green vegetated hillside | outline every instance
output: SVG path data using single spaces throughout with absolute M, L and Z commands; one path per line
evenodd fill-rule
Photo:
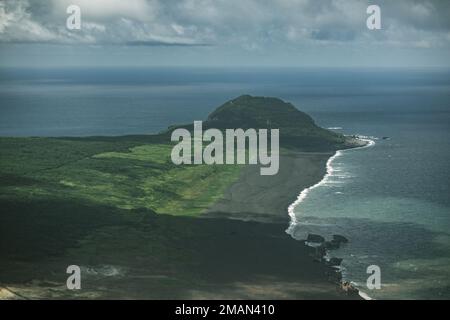
M 280 145 L 285 148 L 308 151 L 327 151 L 341 149 L 351 146 L 347 138 L 342 135 L 322 128 L 316 125 L 313 119 L 307 114 L 298 110 L 295 106 L 280 99 L 269 97 L 255 97 L 248 95 L 243 95 L 224 104 L 211 113 L 203 124 L 204 128 L 217 128 L 221 129 L 238 128 L 246 129 L 251 128 L 259 129 L 263 128 L 280 130 Z M 192 128 L 192 125 L 187 125 L 186 128 Z

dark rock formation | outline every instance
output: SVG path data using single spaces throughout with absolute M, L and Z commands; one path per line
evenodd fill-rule
M 327 241 L 323 243 L 324 247 L 328 250 L 334 250 L 339 249 L 340 245 L 340 242 L 333 240 L 331 241 Z
M 343 260 L 344 259 L 338 258 L 332 257 L 334 258 L 332 258 L 328 261 L 328 265 L 333 266 L 340 266 Z
M 306 241 L 310 242 L 319 243 L 323 243 L 325 242 L 325 238 L 319 235 L 315 234 L 308 234 L 307 240 Z
M 347 243 L 350 241 L 347 238 L 341 235 L 333 235 L 333 241 L 335 241 L 341 243 Z
M 342 291 L 344 291 L 347 295 L 352 296 L 358 296 L 359 294 L 359 290 L 354 287 L 350 282 L 346 281 L 341 283 L 341 287 Z

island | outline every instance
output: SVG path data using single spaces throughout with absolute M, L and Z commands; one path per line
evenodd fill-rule
M 285 231 L 289 224 L 288 208 L 302 190 L 320 181 L 326 173 L 326 162 L 337 150 L 362 146 L 365 142 L 317 126 L 312 118 L 289 103 L 273 98 L 244 95 L 227 102 L 212 112 L 203 123 L 204 127 L 222 130 L 234 128 L 280 129 L 280 168 L 277 175 L 261 176 L 258 165 L 174 165 L 170 157 L 172 148 L 171 133 L 178 128 L 193 130 L 193 124 L 175 125 L 158 134 L 111 137 L 56 137 L 0 138 L 0 298 L 23 299 L 312 299 L 354 299 L 358 296 L 344 291 L 340 275 L 332 265 L 323 262 L 322 253 L 289 236 Z M 66 286 L 66 268 L 71 265 L 80 265 L 82 290 L 68 290 Z

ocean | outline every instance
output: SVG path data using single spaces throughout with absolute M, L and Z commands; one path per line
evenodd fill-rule
M 86 69 L 0 69 L 0 136 L 79 136 L 141 134 L 158 132 L 173 124 L 188 123 L 206 118 L 209 113 L 224 102 L 243 94 L 274 96 L 290 102 L 311 115 L 319 125 L 347 134 L 356 134 L 368 137 L 376 143 L 371 147 L 340 152 L 330 163 L 330 176 L 292 208 L 298 223 L 292 233 L 294 238 L 301 239 L 307 232 L 318 233 L 329 238 L 334 234 L 342 234 L 351 241 L 331 255 L 344 258 L 342 269 L 344 276 L 373 298 L 389 299 L 394 298 L 450 298 L 450 202 L 449 198 L 450 162 L 450 71 L 434 69 L 320 69 L 256 68 L 224 69 L 179 68 L 127 69 L 114 68 Z M 381 290 L 369 290 L 366 286 L 367 266 L 378 265 L 381 271 Z

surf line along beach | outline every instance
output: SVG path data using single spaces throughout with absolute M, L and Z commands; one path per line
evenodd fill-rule
M 288 212 L 290 219 L 289 227 L 287 228 L 286 232 L 293 237 L 296 238 L 295 233 L 297 228 L 301 226 L 301 222 L 298 218 L 295 210 L 307 197 L 310 192 L 326 184 L 333 175 L 335 171 L 333 167 L 333 163 L 338 157 L 342 156 L 344 152 L 367 148 L 375 145 L 375 141 L 374 138 L 365 137 L 359 136 L 355 136 L 356 140 L 360 142 L 361 146 L 352 149 L 338 150 L 334 155 L 330 157 L 326 163 L 326 173 L 321 181 L 315 184 L 310 187 L 303 189 L 297 198 L 288 208 Z M 359 296 L 366 300 L 372 300 L 372 298 L 366 293 L 358 288 L 358 292 Z M 349 284 L 352 282 L 345 282 Z
M 220 216 L 239 220 L 263 222 L 282 230 L 288 223 L 289 229 L 295 226 L 301 227 L 301 221 L 295 220 L 294 224 L 287 213 L 293 214 L 295 205 L 299 204 L 313 187 L 325 183 L 327 178 L 333 174 L 332 162 L 348 149 L 331 152 L 305 152 L 281 153 L 280 158 L 280 171 L 277 175 L 263 177 L 259 175 L 257 169 L 249 166 L 244 169 L 240 179 L 227 190 L 223 199 L 219 200 L 209 211 L 207 215 L 212 216 Z M 313 252 L 301 257 L 298 249 L 294 259 L 286 263 L 298 266 L 296 268 L 306 274 L 311 273 L 308 266 Z M 330 282 L 334 283 L 346 291 L 353 288 L 341 286 L 340 274 L 334 268 L 330 268 L 329 275 Z M 363 138 L 359 139 L 355 138 L 352 142 L 354 148 L 350 150 L 371 146 L 375 142 Z M 296 290 L 310 281 L 314 281 L 313 275 L 309 274 L 306 281 L 300 277 L 294 280 Z M 287 235 L 292 243 L 304 243 L 291 239 L 292 235 Z M 327 294 L 322 290 L 321 295 L 326 298 Z M 327 265 L 322 255 L 319 259 Z M 363 296 L 363 292 L 359 292 L 359 297 L 368 298 Z M 314 263 L 317 269 L 321 264 Z M 298 264 L 301 260 L 301 269 Z M 287 248 L 287 242 L 283 244 Z M 334 286 L 330 283 L 330 287 Z
M 357 137 L 357 140 L 361 141 L 361 146 L 356 148 L 343 150 L 338 150 L 334 155 L 329 158 L 326 164 L 326 173 L 322 180 L 310 187 L 303 189 L 296 199 L 288 208 L 288 212 L 290 219 L 290 223 L 289 227 L 286 232 L 291 235 L 295 228 L 298 224 L 298 220 L 294 210 L 300 203 L 304 201 L 309 193 L 313 190 L 327 183 L 330 177 L 333 175 L 334 171 L 332 164 L 334 160 L 342 155 L 344 151 L 366 148 L 375 145 L 375 141 L 371 139 L 364 137 Z

